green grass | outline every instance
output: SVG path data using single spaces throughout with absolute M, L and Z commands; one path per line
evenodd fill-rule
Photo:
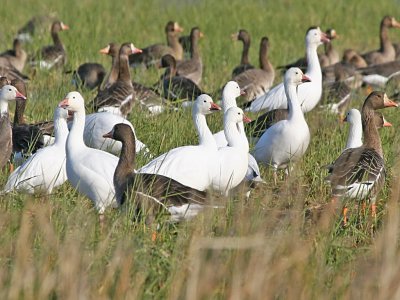
M 398 298 L 399 258 L 399 166 L 397 160 L 399 153 L 399 138 L 396 132 L 400 124 L 397 109 L 384 110 L 385 116 L 395 127 L 380 130 L 388 169 L 386 185 L 380 196 L 377 222 L 358 214 L 354 204 L 349 204 L 353 210 L 348 227 L 342 228 L 340 216 L 331 214 L 327 208 L 309 215 L 306 208 L 330 203 L 329 188 L 324 181 L 326 173 L 323 167 L 337 157 L 345 143 L 347 126 L 338 124 L 337 117 L 317 108 L 306 116 L 313 136 L 311 144 L 303 160 L 296 165 L 289 181 L 274 186 L 270 170 L 262 167 L 262 174 L 268 184 L 259 185 L 248 200 L 240 195 L 225 200 L 226 208 L 206 211 L 194 220 L 175 225 L 163 222 L 155 242 L 150 239 L 154 228 L 132 222 L 129 208 L 107 211 L 105 228 L 99 226 L 97 215 L 90 201 L 77 193 L 67 183 L 48 197 L 12 194 L 2 197 L 0 204 L 0 298 L 53 299 L 76 298 L 134 298 L 271 299 L 373 298 L 384 299 Z M 97 51 L 111 41 L 120 42 L 132 41 L 138 48 L 166 40 L 163 29 L 167 21 L 176 19 L 189 32 L 191 26 L 199 26 L 206 36 L 200 42 L 204 66 L 203 89 L 212 92 L 218 90 L 229 78 L 231 71 L 239 62 L 241 45 L 230 40 L 230 34 L 241 28 L 247 29 L 252 35 L 251 62 L 256 65 L 260 37 L 269 36 L 271 43 L 270 61 L 276 66 L 292 61 L 304 53 L 304 34 L 309 26 L 317 24 L 323 28 L 334 27 L 341 37 L 334 45 L 341 51 L 351 47 L 362 52 L 379 47 L 378 28 L 380 20 L 384 14 L 399 15 L 399 1 L 285 1 L 237 0 L 206 1 L 194 0 L 109 1 L 101 0 L 43 1 L 4 0 L 0 14 L 3 28 L 0 34 L 1 50 L 11 47 L 14 34 L 33 15 L 54 13 L 72 29 L 60 34 L 68 53 L 67 69 L 74 69 L 83 62 L 96 61 L 110 67 L 109 58 L 99 55 Z M 156 155 L 177 146 L 196 143 L 190 112 L 183 111 L 151 117 L 136 107 L 130 117 L 138 136 Z M 56 105 L 73 88 L 69 75 L 53 72 L 37 72 L 28 86 L 27 119 L 32 122 L 51 119 Z M 148 72 L 135 70 L 134 79 L 147 85 L 154 83 L 159 75 L 157 70 Z M 50 43 L 50 36 L 46 33 L 25 48 L 33 54 L 42 46 Z M 222 128 L 222 114 L 216 114 L 208 118 L 211 130 L 216 131 Z M 354 95 L 353 107 L 359 107 L 366 95 L 362 89 Z M 95 92 L 81 91 L 88 102 L 95 96 Z M 392 30 L 389 37 L 398 42 L 399 31 Z M 0 177 L 1 186 L 5 183 L 7 176 L 4 172 Z M 144 164 L 145 158 L 139 157 L 138 164 Z

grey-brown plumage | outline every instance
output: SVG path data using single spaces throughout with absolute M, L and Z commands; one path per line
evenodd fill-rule
M 249 63 L 249 52 L 251 41 L 250 35 L 245 29 L 241 29 L 236 33 L 232 35 L 232 39 L 240 41 L 242 41 L 243 45 L 243 49 L 242 51 L 240 65 L 237 66 L 233 69 L 232 74 L 232 78 L 242 73 L 247 70 L 252 69 L 255 67 Z
M 73 76 L 75 85 L 83 87 L 91 90 L 96 88 L 100 86 L 104 79 L 106 74 L 106 70 L 101 64 L 97 63 L 84 63 L 78 67 L 76 71 L 73 72 Z
M 200 191 L 186 186 L 170 178 L 156 174 L 149 174 L 135 173 L 135 137 L 131 128 L 125 124 L 120 123 L 114 126 L 113 130 L 105 136 L 122 142 L 122 147 L 119 161 L 114 174 L 114 184 L 117 203 L 121 205 L 131 198 L 136 200 L 136 208 L 138 215 L 149 208 L 156 212 L 167 209 L 171 206 L 179 206 L 191 204 L 203 205 L 207 196 L 206 192 Z
M 386 94 L 382 92 L 372 92 L 365 101 L 361 111 L 364 137 L 364 142 L 362 146 L 357 148 L 352 148 L 345 150 L 331 166 L 329 170 L 330 173 L 327 178 L 331 185 L 332 191 L 332 195 L 338 197 L 346 196 L 352 198 L 356 198 L 363 199 L 367 197 L 373 200 L 379 192 L 384 183 L 385 177 L 385 170 L 382 147 L 377 127 L 375 123 L 375 110 L 383 108 L 397 105 L 387 98 Z
M 0 148 L 2 149 L 0 155 L 0 169 L 3 168 L 10 158 L 12 151 L 12 130 L 10 122 L 8 113 L 4 112 L 0 114 Z
M 134 66 L 137 65 L 144 65 L 148 67 L 157 63 L 158 63 L 162 56 L 169 54 L 174 56 L 178 60 L 182 60 L 183 56 L 183 50 L 182 46 L 179 42 L 179 35 L 183 30 L 177 22 L 169 21 L 165 27 L 165 31 L 167 38 L 167 45 L 161 44 L 155 44 L 142 49 L 142 53 L 136 53 L 129 56 L 129 64 Z
M 46 34 L 51 28 L 53 22 L 57 20 L 55 16 L 50 14 L 51 15 L 38 15 L 31 18 L 25 25 L 21 27 L 18 31 L 17 37 L 22 41 L 26 41 L 30 42 L 34 37 L 34 36 Z
M 0 65 L 7 66 L 11 65 L 13 67 L 20 72 L 22 72 L 24 68 L 27 58 L 27 54 L 22 47 L 22 42 L 18 39 L 14 39 L 13 45 L 13 49 L 8 50 L 0 54 Z
M 386 77 L 390 77 L 391 75 L 400 71 L 400 61 L 392 61 L 386 63 L 374 65 L 363 68 L 358 69 L 357 71 L 363 75 L 372 75 L 377 74 Z
M 263 37 L 260 43 L 259 58 L 260 68 L 255 68 L 247 70 L 233 78 L 239 85 L 241 89 L 245 91 L 245 95 L 243 96 L 247 101 L 251 101 L 259 96 L 263 95 L 272 87 L 275 76 L 275 72 L 273 67 L 269 60 L 268 56 L 269 46 L 269 41 L 267 37 Z

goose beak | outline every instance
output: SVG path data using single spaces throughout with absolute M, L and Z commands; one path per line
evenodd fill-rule
M 330 42 L 330 40 L 326 34 L 327 33 L 321 32 L 321 41 L 322 43 L 326 43 Z
M 16 93 L 16 99 L 21 99 L 26 100 L 27 99 L 26 96 L 25 96 L 17 90 Z
M 221 110 L 221 107 L 215 103 L 213 102 L 211 102 L 210 112 L 211 111 L 216 111 Z
M 174 31 L 181 32 L 185 31 L 184 30 L 184 28 L 182 28 L 178 23 L 175 23 L 174 26 Z
M 69 104 L 69 100 L 70 99 L 66 98 L 64 99 L 60 102 L 58 106 L 64 108 L 68 108 Z
M 345 122 L 349 121 L 347 119 L 347 114 L 343 119 L 342 121 Z
M 250 123 L 252 120 L 245 115 L 243 113 L 243 122 L 246 123 Z
M 388 98 L 386 94 L 384 96 L 384 107 L 398 107 L 398 104 L 392 100 Z
M 111 131 L 103 135 L 103 138 L 112 138 L 113 136 L 113 131 Z
M 99 50 L 99 53 L 104 54 L 108 54 L 110 49 L 110 45 L 106 46 L 106 47 Z
M 205 36 L 206 35 L 202 32 L 200 32 L 199 35 L 200 38 L 204 38 Z
M 392 127 L 392 124 L 384 119 L 383 127 Z
M 240 94 L 241 96 L 246 95 L 246 91 L 242 89 L 240 89 Z
M 393 27 L 396 28 L 400 28 L 400 24 L 397 20 L 393 19 L 392 24 Z
M 132 50 L 132 54 L 141 53 L 143 52 L 142 49 L 141 49 L 134 47 Z
M 307 76 L 303 74 L 302 77 L 301 82 L 303 83 L 307 82 L 311 82 L 311 79 Z
M 61 23 L 61 26 L 62 30 L 68 30 L 71 28 L 69 26 L 63 23 Z
M 232 35 L 231 33 L 231 38 L 233 41 L 237 41 L 238 39 L 239 33 L 233 33 Z

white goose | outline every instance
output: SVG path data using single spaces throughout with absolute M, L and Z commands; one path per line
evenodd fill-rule
M 4 192 L 10 192 L 13 190 L 32 194 L 36 192 L 40 192 L 50 194 L 53 189 L 61 185 L 67 180 L 66 167 L 66 160 L 65 147 L 68 134 L 67 119 L 68 115 L 68 111 L 57 106 L 54 113 L 54 120 L 55 142 L 50 146 L 40 149 L 13 172 L 9 177 L 5 187 Z
M 213 177 L 213 189 L 225 194 L 238 185 L 245 179 L 248 167 L 248 156 L 249 146 L 247 138 L 243 131 L 244 131 L 243 122 L 250 122 L 250 120 L 246 117 L 241 109 L 237 107 L 230 107 L 224 115 L 224 130 L 229 146 L 223 147 L 218 149 L 218 162 L 216 172 Z
M 306 84 L 300 85 L 298 89 L 298 97 L 301 108 L 304 113 L 311 111 L 318 103 L 320 101 L 322 93 L 322 74 L 317 52 L 318 46 L 325 42 L 330 42 L 326 35 L 319 28 L 310 28 L 307 32 L 305 42 L 306 40 L 306 55 L 308 64 L 307 67 L 306 76 L 311 79 L 311 82 Z M 257 112 L 262 110 L 287 109 L 288 107 L 288 102 L 283 82 L 273 88 L 265 94 L 255 99 L 245 111 Z
M 85 113 L 84 100 L 79 92 L 69 92 L 65 99 L 60 102 L 59 106 L 65 108 L 74 113 L 74 117 L 72 126 L 66 142 L 66 168 L 68 180 L 78 191 L 86 196 L 93 201 L 97 210 L 102 214 L 109 205 L 116 204 L 115 199 L 115 194 L 113 182 L 113 175 L 118 162 L 118 157 L 97 149 L 90 148 L 85 145 L 83 140 L 83 136 L 85 121 Z
M 185 185 L 198 190 L 203 191 L 210 187 L 212 183 L 212 179 L 217 163 L 217 146 L 211 132 L 208 127 L 205 116 L 216 110 L 220 110 L 220 107 L 213 102 L 210 96 L 203 94 L 196 99 L 192 110 L 193 120 L 199 136 L 199 145 L 184 146 L 175 148 L 151 161 L 146 165 L 139 169 L 139 173 L 159 174 L 173 179 Z
M 299 85 L 304 82 L 308 82 L 311 80 L 298 68 L 290 68 L 286 73 L 284 79 L 285 92 L 288 99 L 289 109 L 288 119 L 280 121 L 266 130 L 257 143 L 254 150 L 254 156 L 257 162 L 273 166 L 274 172 L 274 179 L 276 184 L 277 175 L 276 173 L 278 169 L 287 169 L 290 163 L 301 158 L 307 149 L 310 141 L 310 133 L 298 100 L 297 91 Z

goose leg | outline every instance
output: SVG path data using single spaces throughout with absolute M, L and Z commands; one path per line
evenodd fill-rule
M 377 214 L 376 212 L 377 208 L 376 204 L 373 202 L 371 205 L 371 213 L 372 217 L 376 220 Z
M 346 226 L 347 226 L 347 221 L 348 221 L 347 217 L 348 209 L 346 206 L 344 206 L 342 211 L 343 219 L 343 225 Z

